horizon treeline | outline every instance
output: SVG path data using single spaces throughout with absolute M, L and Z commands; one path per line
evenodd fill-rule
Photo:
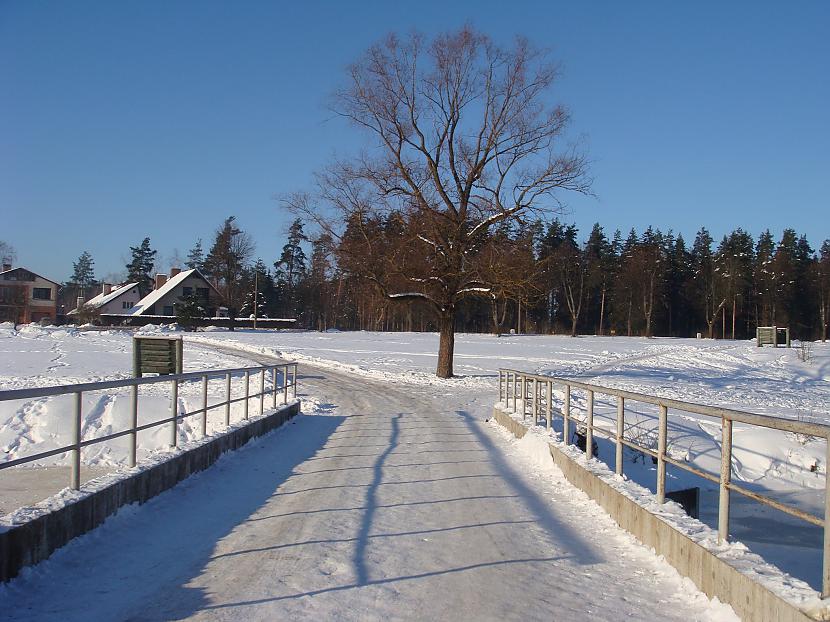
M 652 228 L 608 235 L 598 222 L 585 237 L 575 226 L 555 219 L 502 227 L 491 232 L 476 251 L 493 260 L 478 263 L 491 273 L 484 276 L 491 286 L 460 305 L 455 328 L 463 332 L 497 332 L 694 337 L 698 332 L 710 338 L 753 338 L 756 326 L 788 326 L 794 339 L 826 339 L 830 302 L 830 239 L 814 249 L 806 237 L 787 227 L 777 239 L 768 229 L 756 238 L 739 227 L 716 242 L 703 226 L 690 243 L 681 235 Z M 347 245 L 355 242 L 348 222 L 338 241 L 328 234 L 308 237 L 299 218 L 291 224 L 281 255 L 272 263 L 259 259 L 252 263 L 253 246 L 249 236 L 235 226 L 232 216 L 219 228 L 210 252 L 203 251 L 200 239 L 184 261 L 185 267 L 199 269 L 215 282 L 227 306 L 243 317 L 253 313 L 255 290 L 257 316 L 296 318 L 300 327 L 319 330 L 437 331 L 435 316 L 422 302 L 398 302 L 385 296 L 374 284 L 358 277 L 349 268 Z M 394 215 L 386 222 L 372 223 L 379 244 L 394 244 Z M 414 284 L 397 283 L 399 291 L 415 290 Z
M 481 253 L 498 249 L 498 277 L 489 280 L 498 285 L 461 305 L 456 329 L 465 332 L 515 332 L 692 337 L 699 332 L 708 337 L 745 339 L 754 336 L 756 325 L 788 326 L 794 339 L 826 339 L 830 290 L 830 240 L 825 240 L 815 250 L 805 236 L 788 227 L 778 239 L 767 229 L 757 239 L 739 227 L 716 242 L 704 226 L 689 244 L 682 235 L 649 227 L 640 233 L 632 228 L 625 237 L 619 230 L 608 236 L 599 223 L 583 238 L 575 226 L 555 219 L 546 223 L 540 220 L 493 231 Z M 434 315 L 420 303 L 403 303 L 388 299 L 373 284 L 354 277 L 338 263 L 343 244 L 350 243 L 349 225 L 338 243 L 326 234 L 309 240 L 299 219 L 289 229 L 287 244 L 271 272 L 261 260 L 246 272 L 241 291 L 252 290 L 253 274 L 258 271 L 259 309 L 271 317 L 297 317 L 299 325 L 312 329 L 411 331 L 437 331 Z M 242 308 L 250 310 L 251 292 Z

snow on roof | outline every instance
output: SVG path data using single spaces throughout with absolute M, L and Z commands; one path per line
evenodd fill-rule
M 130 314 L 133 315 L 141 315 L 165 296 L 171 292 L 186 279 L 191 276 L 195 276 L 202 279 L 213 289 L 213 285 L 196 269 L 191 269 L 179 273 L 173 277 L 169 278 L 163 286 L 151 292 L 138 302 Z
M 137 283 L 127 283 L 129 284 L 121 285 L 114 289 L 108 294 L 100 293 L 85 303 L 86 305 L 96 307 L 94 308 L 99 308 L 116 299 L 122 295 L 128 293 L 132 288 L 137 286 Z M 71 313 L 76 312 L 77 308 L 69 312 Z

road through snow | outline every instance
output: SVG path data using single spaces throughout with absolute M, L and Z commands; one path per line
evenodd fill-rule
M 299 415 L 291 424 L 221 459 L 215 466 L 141 506 L 125 508 L 95 531 L 78 539 L 0 590 L 0 604 L 6 620 L 241 620 L 343 619 L 350 620 L 595 620 L 646 619 L 675 620 L 732 619 L 731 609 L 707 599 L 668 565 L 616 527 L 609 517 L 552 469 L 536 474 L 501 430 L 485 421 L 495 397 L 465 387 L 456 392 L 436 387 L 394 386 L 303 365 L 300 369 L 300 393 L 310 414 Z

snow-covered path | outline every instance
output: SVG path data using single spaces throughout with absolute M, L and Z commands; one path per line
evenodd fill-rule
M 98 529 L 72 543 L 0 590 L 3 612 L 7 619 L 120 620 L 439 619 L 443 620 L 534 619 L 614 620 L 625 619 L 695 620 L 728 617 L 731 611 L 708 601 L 668 566 L 617 528 L 603 512 L 554 471 L 535 474 L 500 430 L 484 421 L 494 396 L 470 389 L 443 393 L 435 387 L 397 387 L 303 366 L 300 379 L 301 392 L 313 395 L 317 413 L 297 417 L 293 423 L 223 459 L 214 467 L 140 507 L 127 508 Z

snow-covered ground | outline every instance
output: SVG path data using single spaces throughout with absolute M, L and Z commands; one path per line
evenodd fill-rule
M 124 379 L 132 377 L 131 363 L 132 333 L 125 331 L 91 331 L 30 325 L 14 330 L 10 324 L 0 324 L 0 390 Z M 72 395 L 26 400 L 0 401 L 0 447 L 6 461 L 71 444 Z M 82 438 L 86 440 L 127 429 L 130 409 L 129 389 L 84 393 Z M 169 384 L 143 385 L 139 391 L 139 426 L 170 416 Z M 112 466 L 126 464 L 129 438 L 123 437 L 109 443 L 89 446 L 82 450 L 82 462 L 88 466 Z M 184 372 L 246 366 L 245 362 L 197 347 L 189 347 L 184 367 Z M 146 458 L 150 453 L 167 449 L 170 434 L 164 425 L 139 432 L 139 460 Z M 197 381 L 181 384 L 179 391 L 179 413 L 191 412 L 201 408 L 201 384 Z M 178 428 L 180 442 L 197 439 L 201 432 L 198 417 L 183 419 Z M 208 404 L 215 404 L 225 399 L 224 379 L 216 379 L 209 382 Z M 209 435 L 224 426 L 224 408 L 216 408 L 209 412 L 207 430 Z M 67 464 L 68 455 L 62 454 L 38 462 L 38 466 Z M 241 402 L 231 407 L 231 420 L 241 419 L 244 407 Z M 243 378 L 233 378 L 233 395 L 242 395 Z M 159 333 L 166 329 L 150 328 L 147 333 Z M 259 389 L 255 378 L 251 384 L 252 392 Z M 250 408 L 258 407 L 258 400 L 252 400 Z
M 441 380 L 434 377 L 438 335 L 426 333 L 214 331 L 185 334 L 185 370 L 240 366 L 240 360 L 208 350 L 208 345 L 232 345 L 248 352 L 269 354 L 393 383 L 430 387 L 437 395 L 473 391 L 497 400 L 497 369 L 503 367 L 569 378 L 651 394 L 783 417 L 830 423 L 830 344 L 814 344 L 812 362 L 799 361 L 796 349 L 756 348 L 754 342 L 596 337 L 457 335 L 454 380 Z M 17 331 L 0 327 L 0 389 L 129 377 L 131 333 L 124 331 L 85 332 L 73 329 L 25 327 Z M 821 516 L 824 502 L 825 441 L 735 425 L 735 479 L 746 486 L 769 494 Z M 820 569 L 821 530 L 733 496 L 732 534 L 788 571 L 817 585 Z M 0 404 L 0 444 L 10 458 L 60 445 L 67 430 L 66 415 L 54 399 L 13 406 Z M 720 421 L 684 413 L 670 413 L 669 453 L 707 471 L 717 472 L 719 464 Z M 91 395 L 84 409 L 96 416 L 88 425 L 90 436 L 114 430 L 126 414 L 125 399 Z M 701 519 L 712 526 L 716 520 L 716 490 L 713 485 L 672 467 L 669 472 L 669 489 L 701 486 Z M 627 433 L 653 437 L 655 414 L 649 407 L 627 402 Z M 627 477 L 653 490 L 655 475 L 652 463 L 627 451 L 625 469 Z M 116 446 L 85 453 L 86 464 L 123 464 L 125 448 Z M 615 404 L 608 398 L 597 398 L 597 424 L 611 427 Z M 140 440 L 145 453 L 163 447 L 167 438 L 164 429 Z M 599 458 L 610 462 L 614 448 L 600 439 Z M 583 412 L 584 396 L 573 394 L 574 414 Z M 182 401 L 197 397 L 198 387 L 182 390 Z M 194 430 L 182 425 L 183 441 L 193 436 Z M 166 398 L 158 397 L 158 408 L 167 408 Z M 147 394 L 147 410 L 153 405 L 153 394 Z M 215 399 L 224 394 L 217 383 Z M 220 425 L 218 410 L 212 425 Z M 162 330 L 148 326 L 145 332 Z
M 486 419 L 492 411 L 492 394 L 462 385 L 447 391 L 431 386 L 397 385 L 306 366 L 299 379 L 305 412 L 277 431 L 221 458 L 215 466 L 140 506 L 125 507 L 98 529 L 75 540 L 0 589 L 4 620 L 191 620 L 608 620 L 635 619 L 735 621 L 731 608 L 709 600 L 665 562 L 624 532 L 596 505 L 549 467 L 539 470 Z

